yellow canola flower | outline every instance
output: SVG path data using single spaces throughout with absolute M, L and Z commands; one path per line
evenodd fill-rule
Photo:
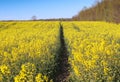
M 0 65 L 0 70 L 2 74 L 7 75 L 11 74 L 10 69 L 7 67 L 9 66 L 3 65 L 1 67 Z

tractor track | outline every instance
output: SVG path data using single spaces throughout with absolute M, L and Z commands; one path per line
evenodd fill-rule
M 69 72 L 69 68 L 70 66 L 68 62 L 68 53 L 65 43 L 64 38 L 63 27 L 60 22 L 60 44 L 61 44 L 58 57 L 57 58 L 57 62 L 56 60 L 57 63 L 55 75 L 54 82 L 68 82 Z

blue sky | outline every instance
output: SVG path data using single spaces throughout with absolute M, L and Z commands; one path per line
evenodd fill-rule
M 38 16 L 36 17 L 40 19 L 53 18 L 69 18 L 77 14 L 82 8 L 86 6 L 87 7 L 89 7 L 93 5 L 95 1 L 96 0 L 0 0 L 0 20 L 24 20 L 31 19 L 31 17 L 35 15 L 36 16 Z

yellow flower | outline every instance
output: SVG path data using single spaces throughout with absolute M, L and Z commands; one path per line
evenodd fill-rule
M 2 74 L 7 75 L 9 75 L 11 73 L 9 68 L 7 67 L 9 66 L 3 65 L 1 67 L 0 65 L 0 70 Z

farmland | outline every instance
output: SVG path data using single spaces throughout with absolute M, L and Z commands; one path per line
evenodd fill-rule
M 107 82 L 120 81 L 120 47 L 120 24 L 109 23 L 105 22 L 72 22 L 62 22 L 56 21 L 58 22 L 37 21 L 31 22 L 33 21 L 27 21 L 25 22 L 0 22 L 0 82 L 67 82 Z
M 63 23 L 65 40 L 66 42 L 67 48 L 69 52 L 69 62 L 71 66 L 70 74 L 71 74 L 69 79 L 73 82 L 114 82 L 112 81 L 117 82 L 118 80 L 120 81 L 120 59 L 120 25 L 113 24 L 102 22 L 75 22 L 73 23 Z

